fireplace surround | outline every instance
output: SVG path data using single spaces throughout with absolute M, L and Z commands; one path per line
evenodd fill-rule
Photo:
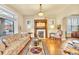
M 43 39 L 47 38 L 47 20 L 45 19 L 41 19 L 39 20 L 35 20 L 34 23 L 35 24 L 34 27 L 34 32 L 35 34 L 33 35 L 39 39 Z

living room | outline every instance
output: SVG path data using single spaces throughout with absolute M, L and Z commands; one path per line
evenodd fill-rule
M 5 5 L 0 5 L 0 13 L 1 11 L 0 16 L 0 41 L 1 41 L 4 43 L 0 45 L 1 50 L 0 51 L 1 54 L 4 55 L 18 55 L 16 54 L 24 55 L 22 54 L 27 55 L 35 54 L 46 55 L 55 55 L 70 54 L 68 55 L 75 54 L 79 54 L 79 50 L 78 52 L 79 46 L 79 35 L 78 37 L 79 33 L 79 6 L 78 4 L 72 5 L 74 4 L 3 4 Z M 66 44 L 70 44 L 70 45 L 68 45 L 69 50 L 62 50 L 67 48 L 67 46 L 65 47 L 61 46 L 63 45 L 65 46 Z M 69 48 L 70 46 L 71 44 L 71 47 L 73 47 L 74 44 L 76 48 L 70 48 Z M 73 43 L 69 43 L 70 40 Z M 6 38 L 7 40 L 7 41 L 5 40 Z M 33 50 L 31 49 L 32 47 L 33 49 Z M 14 45 L 15 43 L 15 47 Z M 77 41 L 74 41 L 75 40 Z M 39 43 L 40 42 L 42 43 Z M 30 50 L 32 51 L 29 51 Z M 30 52 L 27 52 L 28 51 Z

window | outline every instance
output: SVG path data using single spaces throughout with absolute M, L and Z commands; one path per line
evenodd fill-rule
M 0 18 L 0 36 L 11 35 L 9 34 L 14 34 L 14 21 L 8 19 Z
M 14 22 L 11 20 L 9 20 L 5 19 L 4 24 L 4 33 L 5 35 L 9 35 L 14 33 Z
M 70 33 L 74 31 L 79 31 L 79 16 L 70 16 L 69 18 L 68 16 L 67 23 L 67 33 Z
M 16 22 L 16 19 L 17 16 L 16 15 L 14 12 L 8 9 L 7 8 L 0 5 L 0 36 L 3 36 L 13 34 L 17 32 L 15 30 L 19 29 L 18 28 L 18 26 L 13 26 L 16 25 L 17 20 Z M 17 28 L 16 29 L 16 27 L 17 27 Z

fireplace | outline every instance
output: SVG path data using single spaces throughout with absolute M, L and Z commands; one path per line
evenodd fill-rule
M 43 39 L 47 38 L 47 20 L 45 19 L 41 19 L 40 20 L 36 20 L 34 21 L 35 27 L 34 25 L 35 30 L 34 28 L 35 31 L 34 32 L 35 34 L 33 35 L 39 39 Z
M 45 39 L 46 37 L 46 33 L 45 29 L 37 29 L 36 36 L 37 34 L 37 38 L 41 39 Z

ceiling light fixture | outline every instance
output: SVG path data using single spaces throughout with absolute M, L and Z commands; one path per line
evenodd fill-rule
M 38 14 L 39 16 L 43 16 L 44 14 L 42 11 L 42 4 L 40 4 L 40 12 Z

